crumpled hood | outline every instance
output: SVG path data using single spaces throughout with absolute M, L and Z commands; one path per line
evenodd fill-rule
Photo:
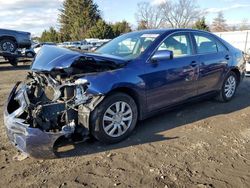
M 82 57 L 91 58 L 95 60 L 97 66 L 103 62 L 113 64 L 120 66 L 126 63 L 127 62 L 123 59 L 116 56 L 99 54 L 91 53 L 83 53 L 71 50 L 64 48 L 53 46 L 45 46 L 44 45 L 36 56 L 31 66 L 31 70 L 35 72 L 49 72 L 53 70 L 69 68 L 76 60 Z

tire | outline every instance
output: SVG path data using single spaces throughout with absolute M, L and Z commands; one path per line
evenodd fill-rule
M 217 97 L 216 98 L 218 101 L 223 102 L 227 102 L 231 100 L 234 96 L 236 92 L 238 84 L 238 82 L 237 75 L 233 72 L 232 71 L 228 73 L 227 76 L 226 76 L 221 89 Z
M 0 41 L 0 50 L 6 52 L 10 52 L 12 53 L 16 51 L 17 47 L 17 45 L 13 40 L 9 39 L 4 39 Z
M 95 109 L 91 114 L 90 123 L 90 129 L 91 133 L 95 138 L 104 143 L 110 144 L 119 142 L 123 140 L 129 136 L 134 129 L 137 123 L 138 113 L 137 106 L 134 100 L 129 95 L 122 93 L 114 93 L 103 100 Z M 117 110 L 118 107 L 118 112 Z
M 16 67 L 18 64 L 17 58 L 13 57 L 9 57 L 7 58 L 9 62 L 12 66 Z

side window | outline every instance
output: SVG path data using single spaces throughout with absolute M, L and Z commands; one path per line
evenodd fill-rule
M 163 42 L 157 50 L 159 51 L 164 50 L 168 50 L 173 51 L 174 58 L 175 57 L 181 57 L 185 56 L 190 55 L 192 54 L 191 45 L 188 35 L 184 34 L 175 34 L 177 35 L 173 35 L 164 40 Z
M 217 47 L 219 52 L 223 52 L 228 51 L 227 48 L 218 41 L 217 42 Z
M 196 41 L 197 47 L 197 52 L 198 54 L 211 53 L 217 53 L 217 46 L 215 40 L 214 40 L 211 38 L 203 35 L 197 34 L 194 35 Z

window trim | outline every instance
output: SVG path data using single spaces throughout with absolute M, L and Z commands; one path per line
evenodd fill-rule
M 214 38 L 217 41 L 224 46 L 226 50 L 225 52 L 229 52 L 229 48 L 221 41 L 220 40 L 218 36 L 212 34 L 205 31 L 193 30 L 194 31 L 190 30 L 191 31 L 176 31 L 166 36 L 157 46 L 148 57 L 145 62 L 146 63 L 150 63 L 150 61 L 152 57 L 155 53 L 162 43 L 164 41 L 169 37 L 176 34 L 181 33 L 185 33 L 189 35 L 191 41 L 192 47 L 192 55 L 181 57 L 175 57 L 178 58 L 182 58 L 195 56 L 200 55 L 206 55 L 204 54 L 198 54 L 197 51 L 197 45 L 194 36 L 195 33 L 206 35 L 210 37 L 210 36 Z M 209 54 L 215 54 L 213 53 L 206 53 Z
M 194 44 L 192 39 L 191 32 L 189 31 L 177 31 L 175 32 L 174 32 L 166 36 L 157 46 L 149 56 L 146 61 L 146 63 L 150 63 L 150 61 L 153 56 L 156 52 L 158 48 L 162 45 L 162 43 L 170 37 L 172 37 L 174 35 L 179 34 L 183 34 L 187 36 L 190 41 L 191 49 L 191 53 L 193 54 L 189 55 L 176 57 L 174 57 L 174 59 L 178 59 L 182 58 L 191 57 L 197 55 L 195 51 Z
M 215 38 L 217 43 L 218 44 L 218 43 L 225 48 L 225 51 L 217 51 L 220 52 L 228 52 L 230 50 L 217 38 Z M 217 45 L 217 50 L 218 48 L 218 47 Z
M 218 38 L 210 34 L 201 32 L 193 31 L 194 32 L 190 32 L 192 36 L 194 44 L 195 54 L 198 55 L 202 55 L 213 54 L 221 52 L 218 50 L 218 43 L 219 43 L 224 47 L 226 51 L 224 52 L 227 52 L 229 51 L 227 47 L 220 41 L 218 40 L 220 39 L 216 39 Z M 211 38 L 214 43 L 215 41 L 217 52 L 212 52 L 198 53 L 198 47 L 195 37 L 195 35 L 202 36 L 207 38 L 211 40 Z M 225 51 L 221 51 L 222 52 L 223 52 Z

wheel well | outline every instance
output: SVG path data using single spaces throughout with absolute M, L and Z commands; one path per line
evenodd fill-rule
M 15 42 L 16 43 L 17 43 L 16 38 L 11 36 L 2 36 L 0 37 L 0 41 L 1 41 L 5 39 L 9 39 Z
M 141 107 L 139 101 L 139 97 L 137 93 L 133 90 L 129 88 L 123 87 L 119 88 L 117 88 L 111 91 L 107 94 L 107 96 L 112 95 L 114 93 L 119 92 L 124 93 L 128 95 L 133 98 L 133 99 L 135 102 L 137 106 L 139 116 L 138 118 L 140 119 L 142 114 L 141 113 Z
M 235 73 L 237 77 L 237 82 L 238 80 L 237 84 L 239 84 L 241 80 L 241 76 L 240 71 L 236 68 L 232 69 L 231 71 Z

